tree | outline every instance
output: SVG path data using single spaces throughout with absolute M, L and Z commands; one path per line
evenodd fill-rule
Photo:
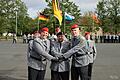
M 101 23 L 100 26 L 104 26 L 104 21 L 106 16 L 106 12 L 107 12 L 105 5 L 107 3 L 103 0 L 99 2 L 98 1 L 96 12 L 98 14 L 98 18 L 99 18 Z
M 95 32 L 96 30 L 99 26 L 98 22 L 97 24 L 95 20 L 93 20 L 93 12 L 91 11 L 87 11 L 89 12 L 85 12 L 83 16 L 81 16 L 81 18 L 79 20 L 81 25 L 84 29 L 84 31 Z
M 24 22 L 25 24 L 24 20 L 26 16 L 28 16 L 27 12 L 27 8 L 24 3 L 20 0 L 1 0 L 0 3 L 0 31 L 1 33 L 6 32 L 15 32 L 16 18 L 16 11 L 18 15 L 17 16 L 18 20 L 17 18 L 18 22 L 17 26 L 18 24 L 18 34 L 21 30 L 22 31 L 23 28 L 21 28 L 25 25 Z
M 100 26 L 103 28 L 104 32 L 113 32 L 117 33 L 118 29 L 120 32 L 120 26 L 119 28 L 120 22 L 120 18 L 119 20 L 120 14 L 120 0 L 101 0 L 103 1 L 99 1 L 97 5 L 96 13 L 97 13 L 99 18 L 101 22 Z
M 108 15 L 110 18 L 113 25 L 111 26 L 114 26 L 114 30 L 116 34 L 118 32 L 116 31 L 120 28 L 119 23 L 120 25 L 119 15 L 120 17 L 120 0 L 108 0 L 107 4 L 109 5 L 106 5 L 107 9 L 109 13 Z

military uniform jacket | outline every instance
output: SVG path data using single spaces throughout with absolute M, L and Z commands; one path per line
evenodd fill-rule
M 70 42 L 66 41 L 61 42 L 61 43 L 57 41 L 54 41 L 51 45 L 51 55 L 55 57 L 56 57 L 60 56 L 66 52 L 70 49 Z M 51 70 L 59 72 L 69 71 L 69 67 L 70 67 L 69 63 L 69 59 L 64 60 L 66 61 L 58 62 L 51 62 L 51 67 L 50 65 Z
M 71 42 L 72 44 L 72 48 L 67 52 L 63 55 L 66 59 L 67 58 L 71 56 L 72 56 L 72 67 L 78 67 L 87 66 L 89 64 L 88 55 L 85 53 L 89 51 L 89 50 L 86 45 L 86 40 L 83 36 L 79 36 L 79 37 L 74 38 L 76 39 L 72 38 Z
M 46 59 L 49 59 L 50 60 L 54 57 L 50 55 L 49 54 L 50 48 L 50 44 L 49 40 L 45 39 L 47 40 L 43 40 L 39 38 L 34 39 L 30 44 L 29 42 L 28 48 L 28 52 L 27 56 L 28 60 L 28 66 L 32 67 L 33 68 L 39 70 L 45 70 L 46 68 L 47 63 Z
M 87 40 L 88 47 L 92 49 L 90 50 L 92 51 L 88 52 L 88 55 L 89 63 L 93 63 L 96 58 L 97 53 L 96 48 L 95 42 L 91 40 Z

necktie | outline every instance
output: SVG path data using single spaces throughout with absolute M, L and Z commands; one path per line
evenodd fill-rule
M 76 41 L 76 38 L 74 36 L 73 41 Z
M 61 42 L 59 42 L 60 44 L 60 49 L 62 44 L 61 43 Z
M 87 44 L 89 48 L 89 42 L 87 40 Z

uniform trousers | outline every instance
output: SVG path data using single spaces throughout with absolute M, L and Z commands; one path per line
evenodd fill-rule
M 52 71 L 51 69 L 51 80 L 69 80 L 69 71 L 62 72 Z
M 16 39 L 13 39 L 13 43 L 16 43 L 17 42 Z
M 88 68 L 88 78 L 89 76 L 88 80 L 91 80 L 92 74 L 93 63 L 89 63 Z
M 88 80 L 89 76 L 88 78 L 88 66 L 84 66 L 82 67 L 71 67 L 71 80 L 79 80 L 79 76 L 80 78 L 80 80 Z
M 120 35 L 119 37 L 119 44 L 120 42 Z
M 28 67 L 28 80 L 44 80 L 45 74 L 45 70 L 37 70 L 30 67 Z

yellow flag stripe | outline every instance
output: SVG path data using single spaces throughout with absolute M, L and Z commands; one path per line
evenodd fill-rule
M 59 10 L 57 4 L 56 0 L 52 0 L 53 9 L 54 13 L 54 15 L 59 21 L 60 26 L 62 23 L 62 15 L 60 9 Z

